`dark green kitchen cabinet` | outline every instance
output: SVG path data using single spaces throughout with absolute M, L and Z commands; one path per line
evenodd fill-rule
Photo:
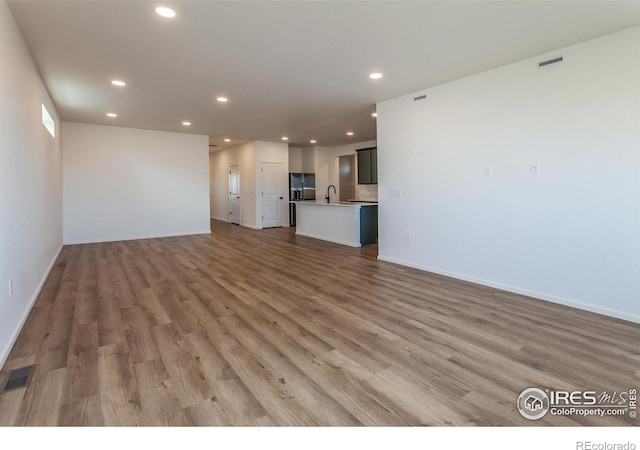
M 355 150 L 357 151 L 358 165 L 358 184 L 377 184 L 377 147 L 370 148 Z

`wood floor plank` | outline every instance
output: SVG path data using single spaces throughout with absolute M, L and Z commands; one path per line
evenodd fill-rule
M 344 356 L 337 350 L 333 350 L 320 356 L 314 360 L 315 367 L 312 373 L 319 372 L 317 375 L 313 375 L 319 384 L 328 392 L 334 394 L 336 399 L 364 425 L 369 426 L 399 426 L 418 425 L 422 424 L 416 417 L 406 413 L 388 396 L 384 393 L 374 389 L 365 381 L 375 375 L 356 362 Z
M 182 339 L 172 324 L 155 327 L 153 331 L 155 343 L 168 374 L 172 390 L 184 408 L 197 403 L 213 395 L 213 389 L 204 375 L 196 358 L 183 348 Z
M 141 294 L 138 298 L 139 304 L 152 327 L 153 326 L 162 325 L 171 323 L 171 319 L 160 303 L 152 289 L 147 287 L 141 290 Z
M 93 396 L 85 397 L 73 402 L 63 404 L 60 409 L 60 415 L 58 421 L 58 426 L 80 426 L 95 427 L 104 426 L 104 422 L 100 406 L 98 394 Z
M 156 360 L 144 361 L 132 364 L 136 380 L 136 384 L 141 391 L 143 390 L 154 389 L 158 387 L 163 382 L 169 379 L 169 374 L 166 369 L 164 362 L 160 359 L 154 359 Z
M 288 317 L 310 332 L 322 337 L 326 342 L 334 348 L 339 350 L 371 371 L 376 373 L 387 368 L 389 365 L 382 361 L 369 351 L 363 348 L 362 344 L 354 341 L 344 336 L 345 327 L 341 327 L 336 330 L 329 324 L 325 324 L 320 322 L 314 317 L 312 312 L 301 311 L 297 309 L 287 314 Z
M 294 235 L 292 228 L 253 230 L 212 220 L 212 234 L 179 237 L 64 246 L 0 374 L 2 380 L 10 370 L 35 364 L 33 378 L 27 388 L 0 394 L 0 425 L 119 426 L 411 426 L 430 425 L 531 426 L 638 426 L 638 419 L 618 417 L 547 416 L 531 422 L 517 412 L 516 399 L 524 388 L 624 391 L 640 384 L 640 325 L 377 260 L 377 245 L 353 248 Z
M 38 380 L 33 380 L 25 393 L 25 397 L 21 405 L 21 408 L 14 424 L 24 426 L 54 426 L 58 424 L 58 420 L 60 413 L 61 402 L 67 370 L 65 367 L 47 372 L 47 374 Z
M 265 340 L 263 336 L 253 330 L 249 325 L 236 315 L 223 317 L 222 321 L 230 332 L 247 348 L 266 369 L 272 377 L 279 382 L 284 393 L 291 398 L 296 400 L 316 424 L 351 426 L 360 425 L 358 421 L 334 399 L 325 392 L 301 371 L 287 358 Z
M 39 351 L 45 338 L 48 336 L 40 330 L 48 328 L 52 307 L 51 303 L 45 301 L 33 307 L 20 335 L 20 339 L 17 340 L 9 356 L 8 360 L 15 360 L 23 358 L 30 358 L 35 360 L 35 356 Z
M 0 426 L 12 426 L 16 425 L 19 412 L 25 396 L 25 389 L 9 391 L 1 395 L 0 396 Z
M 209 400 L 218 402 L 224 412 L 229 420 L 230 425 L 239 426 L 250 426 L 257 420 L 265 416 L 266 412 L 262 406 L 246 387 L 238 377 L 224 381 L 218 382 L 214 385 L 215 395 Z
M 450 425 L 454 424 L 468 426 L 473 424 L 464 411 L 456 409 L 438 400 L 426 386 L 408 379 L 400 372 L 393 368 L 389 368 L 370 377 L 367 381 L 373 388 L 385 394 L 390 398 L 394 400 L 396 405 L 420 421 L 422 425 L 437 426 Z
M 141 327 L 127 329 L 125 332 L 127 347 L 130 359 L 132 363 L 137 363 L 154 360 L 160 358 L 160 353 L 155 342 L 151 328 Z
M 318 425 L 300 405 L 296 399 L 287 394 L 285 386 L 272 376 L 268 371 L 244 346 L 231 336 L 223 335 L 220 339 L 221 352 L 247 388 L 263 407 L 280 425 L 291 426 L 311 426 Z
M 67 379 L 62 399 L 62 403 L 68 403 L 81 400 L 81 399 L 97 395 L 98 385 L 98 357 L 97 348 L 89 350 L 83 351 L 78 353 L 70 354 L 67 360 Z
M 121 318 L 118 300 L 118 283 L 116 279 L 113 275 L 113 268 L 112 264 L 117 265 L 117 260 L 111 263 L 107 258 L 98 258 L 96 261 L 97 268 L 96 279 L 98 309 L 99 345 L 104 346 L 114 344 L 124 345 L 125 337 L 123 332 L 124 328 Z
M 251 426 L 262 427 L 274 427 L 278 425 L 270 416 L 264 415 L 266 416 L 261 417 L 257 419 L 251 423 Z
M 232 424 L 222 407 L 213 399 L 204 400 L 199 403 L 190 406 L 186 408 L 186 416 L 191 426 L 231 426 Z
M 141 413 L 139 415 L 141 426 L 187 426 L 191 424 L 187 415 L 185 409 L 181 403 L 171 390 L 170 382 L 161 382 L 159 386 L 139 390 L 139 405 Z
M 100 398 L 100 406 L 105 425 L 110 426 L 137 426 L 142 424 L 140 417 L 140 401 L 134 373 L 129 360 L 128 353 L 124 352 L 121 346 L 116 344 L 99 347 L 98 362 L 98 394 Z

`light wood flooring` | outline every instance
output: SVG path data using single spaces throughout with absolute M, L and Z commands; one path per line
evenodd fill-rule
M 65 246 L 2 371 L 33 364 L 37 366 L 29 387 L 0 395 L 0 425 L 255 426 L 290 425 L 312 426 L 501 425 L 638 425 L 633 419 L 612 417 L 547 417 L 534 422 L 522 418 L 514 406 L 519 392 L 528 387 L 622 391 L 640 385 L 640 325 L 634 324 L 376 260 L 377 246 L 355 249 L 297 236 L 290 229 L 250 230 L 213 220 L 211 235 Z

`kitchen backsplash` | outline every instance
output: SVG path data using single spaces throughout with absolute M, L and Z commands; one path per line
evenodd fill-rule
M 378 184 L 369 184 L 365 185 L 363 184 L 357 186 L 358 189 L 357 196 L 359 200 L 378 201 Z

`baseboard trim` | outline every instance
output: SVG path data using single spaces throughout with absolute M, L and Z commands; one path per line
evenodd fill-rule
M 63 245 L 73 245 L 97 243 L 113 242 L 135 240 L 150 239 L 185 236 L 191 235 L 210 234 L 212 229 L 207 230 L 194 231 L 186 232 L 165 234 L 132 236 L 126 236 L 107 238 L 98 238 L 83 240 L 65 240 Z
M 29 315 L 44 285 L 58 258 L 64 245 L 60 245 L 43 276 L 22 317 L 18 324 L 13 336 L 7 347 L 0 353 L 0 369 L 3 367 Z
M 605 308 L 599 306 L 568 299 L 544 293 L 491 281 L 480 278 L 468 276 L 457 273 L 421 265 L 398 259 L 379 255 L 378 260 L 397 264 L 440 275 L 494 288 L 513 293 L 523 295 L 545 301 L 603 315 L 635 323 L 640 323 L 640 316 L 616 310 Z

